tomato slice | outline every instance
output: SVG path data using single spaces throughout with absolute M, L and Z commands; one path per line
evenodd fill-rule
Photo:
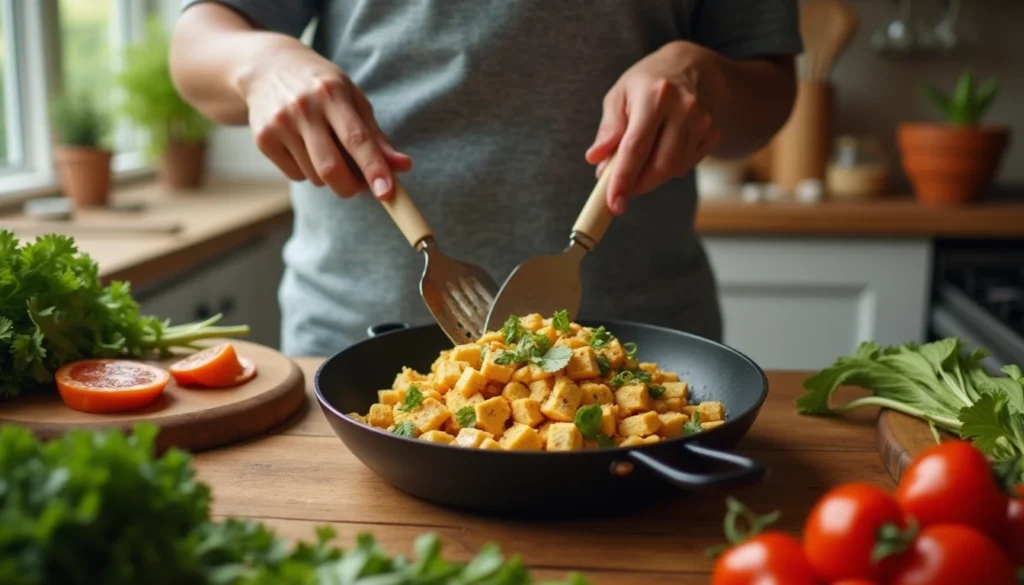
M 92 359 L 68 363 L 56 371 L 55 380 L 60 396 L 67 406 L 78 411 L 98 414 L 120 412 L 137 409 L 154 401 L 163 391 L 170 379 L 168 372 L 154 366 L 129 360 L 107 359 Z
M 237 376 L 235 380 L 230 386 L 235 386 L 243 384 L 253 379 L 256 375 L 256 369 L 255 364 L 250 358 L 240 357 L 239 360 L 243 367 L 242 373 Z
M 243 374 L 244 369 L 232 344 L 224 343 L 196 352 L 173 364 L 169 369 L 171 375 L 180 386 L 191 386 L 223 387 L 234 384 L 236 379 Z

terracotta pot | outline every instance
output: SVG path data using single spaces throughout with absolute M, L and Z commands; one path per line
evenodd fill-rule
M 61 190 L 77 207 L 103 206 L 109 201 L 112 152 L 89 147 L 69 146 L 62 145 L 55 148 L 55 156 Z
M 192 189 L 200 186 L 205 174 L 206 142 L 191 143 L 179 141 L 173 141 L 169 145 L 160 163 L 159 172 L 160 178 L 165 184 L 174 189 Z
M 909 178 L 918 201 L 925 205 L 958 205 L 968 203 L 978 198 L 989 185 L 999 166 L 1010 139 L 1010 130 L 1004 127 L 956 127 L 943 124 L 905 123 L 898 126 L 897 141 L 901 156 L 903 168 Z

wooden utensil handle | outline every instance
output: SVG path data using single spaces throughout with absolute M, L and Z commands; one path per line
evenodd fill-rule
M 589 248 L 593 248 L 599 243 L 613 218 L 606 201 L 608 185 L 615 165 L 615 153 L 608 160 L 605 170 L 595 186 L 579 215 L 572 229 L 574 234 L 582 234 L 592 241 L 587 243 Z
M 397 177 L 393 177 L 394 188 L 392 198 L 381 202 L 412 247 L 416 247 L 425 239 L 433 236 L 434 232 L 423 216 L 402 184 Z

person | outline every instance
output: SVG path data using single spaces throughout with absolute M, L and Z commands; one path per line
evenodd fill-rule
M 697 199 L 693 168 L 704 156 L 741 157 L 762 147 L 787 119 L 795 97 L 794 56 L 802 50 L 795 0 L 185 0 L 172 36 L 171 69 L 178 92 L 204 115 L 221 124 L 249 125 L 260 151 L 292 181 L 293 232 L 284 249 L 285 273 L 278 292 L 282 311 L 282 350 L 289 355 L 328 355 L 364 338 L 367 326 L 381 322 L 429 323 L 432 319 L 417 291 L 424 258 L 410 247 L 376 198 L 389 198 L 397 175 L 434 230 L 439 247 L 448 255 L 484 268 L 500 284 L 517 264 L 533 256 L 560 252 L 568 243 L 572 225 L 610 155 L 616 153 L 607 204 L 615 217 L 602 242 L 583 261 L 581 317 L 643 321 L 720 340 L 722 324 L 714 275 L 693 225 Z M 314 33 L 308 45 L 300 40 L 310 26 Z

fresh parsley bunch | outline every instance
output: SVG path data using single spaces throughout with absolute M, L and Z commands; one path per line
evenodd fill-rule
M 524 363 L 534 363 L 546 372 L 556 372 L 566 366 L 571 358 L 572 352 L 567 346 L 561 345 L 552 346 L 550 339 L 544 335 L 532 333 L 523 328 L 518 317 L 510 316 L 504 325 L 501 331 L 508 346 L 515 345 L 513 350 L 504 350 L 495 357 L 494 362 L 500 365 L 512 365 Z M 564 311 L 558 320 L 559 324 L 565 323 Z M 568 330 L 568 323 L 563 326 Z
M 990 376 L 980 362 L 990 354 L 983 349 L 967 354 L 964 344 L 954 337 L 925 344 L 911 344 L 883 347 L 873 342 L 863 342 L 854 355 L 839 358 L 836 362 L 805 381 L 806 394 L 796 401 L 799 412 L 810 415 L 838 415 L 863 406 L 875 406 L 892 409 L 927 421 L 939 441 L 938 428 L 968 439 L 989 456 L 998 460 L 1017 460 L 1024 456 L 1024 377 L 1019 366 L 1008 366 L 1002 369 L 1005 376 Z M 838 406 L 829 404 L 836 388 L 846 385 L 858 386 L 872 391 L 872 395 L 857 398 Z
M 210 488 L 195 479 L 188 454 L 172 448 L 160 457 L 154 457 L 155 425 L 137 425 L 133 436 L 114 431 L 73 431 L 44 445 L 26 429 L 13 425 L 0 427 L 0 584 L 13 585 L 269 585 L 531 585 L 535 583 L 519 557 L 504 558 L 495 544 L 487 544 L 468 564 L 449 562 L 442 557 L 440 541 L 434 533 L 423 534 L 415 543 L 413 559 L 386 554 L 367 533 L 358 537 L 355 547 L 345 551 L 330 544 L 336 534 L 328 527 L 318 528 L 316 542 L 290 545 L 260 522 L 246 519 L 209 520 Z M 544 582 L 538 585 L 588 585 L 584 578 L 575 574 L 566 581 Z
M 204 338 L 240 335 L 248 332 L 248 327 L 215 327 L 219 315 L 203 322 L 174 326 L 153 316 L 140 315 L 139 304 L 133 300 L 128 283 L 115 282 L 108 286 L 101 286 L 96 263 L 87 255 L 79 252 L 72 238 L 59 235 L 46 235 L 24 245 L 9 231 L 0 230 L 0 398 L 8 398 L 50 386 L 55 371 L 66 363 L 87 358 L 110 357 L 140 357 L 151 352 L 165 353 L 172 347 L 194 347 L 194 342 Z

